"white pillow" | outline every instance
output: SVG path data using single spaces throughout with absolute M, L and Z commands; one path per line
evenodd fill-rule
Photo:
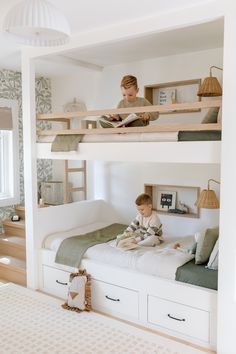
M 206 268 L 216 270 L 218 269 L 218 262 L 219 246 L 219 238 L 216 242 L 214 247 L 209 258 L 208 264 L 207 264 Z

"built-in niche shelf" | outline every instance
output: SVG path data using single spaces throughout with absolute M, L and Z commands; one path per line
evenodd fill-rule
M 193 80 L 178 81 L 174 82 L 162 83 L 152 85 L 148 85 L 144 87 L 144 95 L 146 99 L 150 102 L 155 105 L 160 105 L 180 103 L 193 102 L 200 101 L 201 97 L 197 96 L 198 91 L 201 83 L 201 79 L 191 79 Z M 160 114 L 184 113 L 193 112 L 199 112 L 201 109 L 185 109 L 187 110 L 177 111 L 171 110 L 173 111 L 160 112 Z
M 160 214 L 164 214 L 172 216 L 178 216 L 192 218 L 199 218 L 199 208 L 195 207 L 195 203 L 199 196 L 200 191 L 200 187 L 189 186 L 185 186 L 153 184 L 144 184 L 144 192 L 152 196 L 153 202 L 153 209 L 155 210 Z M 189 211 L 184 214 L 170 212 L 167 210 L 176 208 L 181 209 L 180 204 L 181 203 L 186 205 Z

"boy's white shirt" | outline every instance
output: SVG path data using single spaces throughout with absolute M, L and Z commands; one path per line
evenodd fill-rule
M 153 226 L 158 227 L 162 224 L 161 223 L 160 220 L 156 211 L 152 211 L 151 215 L 147 217 L 145 217 L 140 214 L 139 213 L 136 217 L 136 219 L 139 223 L 139 225 L 145 227 L 148 231 L 148 228 Z

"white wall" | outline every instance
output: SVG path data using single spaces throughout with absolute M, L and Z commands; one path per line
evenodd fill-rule
M 223 126 L 222 155 L 222 165 L 221 204 L 221 210 L 219 266 L 218 325 L 218 354 L 232 354 L 236 353 L 235 344 L 236 312 L 236 248 L 235 225 L 235 207 L 236 191 L 235 187 L 236 173 L 236 162 L 235 158 L 236 144 L 235 134 L 236 130 L 235 109 L 235 89 L 234 82 L 236 75 L 236 51 L 235 44 L 236 20 L 235 1 L 231 0 L 226 0 L 224 4 L 226 13 L 225 20 L 224 57 L 223 116 L 222 122 Z
M 72 102 L 74 98 L 81 99 L 86 103 L 88 109 L 94 108 L 94 102 L 97 101 L 97 97 L 99 92 L 98 88 L 99 80 L 101 76 L 101 72 L 89 69 L 84 68 L 77 66 L 79 67 L 75 67 L 73 75 L 69 76 L 67 75 L 63 75 L 51 78 L 52 92 L 52 106 L 53 112 L 63 112 L 63 105 L 69 102 Z
M 217 165 L 212 165 L 206 168 L 206 165 L 193 165 L 171 164 L 173 165 L 150 163 L 110 162 L 102 162 L 96 161 L 94 169 L 95 198 L 102 198 L 113 204 L 116 210 L 120 216 L 123 222 L 129 223 L 136 216 L 135 200 L 138 195 L 144 192 L 144 184 L 176 185 L 185 186 L 196 186 L 202 189 L 207 187 L 207 181 L 209 178 L 220 179 L 220 167 Z M 164 233 L 173 236 L 189 235 L 202 230 L 208 227 L 219 225 L 219 210 L 212 210 L 202 209 L 200 213 L 200 218 L 187 218 L 170 215 L 159 215 L 163 225 Z M 217 192 L 218 185 L 212 186 Z
M 63 106 L 68 103 L 73 101 L 74 99 L 81 100 L 85 103 L 88 110 L 91 109 L 96 108 L 94 104 L 98 99 L 101 72 L 81 67 L 75 67 L 73 76 L 63 75 L 55 77 L 52 77 L 51 81 L 52 89 L 52 112 L 63 112 Z M 64 162 L 60 160 L 53 160 L 53 180 L 63 181 L 64 175 L 63 176 L 64 168 Z M 83 186 L 83 176 L 79 173 L 71 173 L 68 180 L 72 183 L 73 187 L 79 187 Z M 72 194 L 72 201 L 83 200 L 83 192 L 76 192 Z M 73 161 L 69 161 L 69 167 L 79 167 L 82 165 Z M 75 117 L 72 121 L 72 127 L 75 128 L 79 126 L 79 122 Z
M 157 58 L 147 60 L 116 65 L 105 67 L 101 79 L 101 83 L 99 99 L 96 103 L 96 108 L 111 108 L 116 106 L 120 99 L 122 99 L 120 89 L 120 83 L 121 79 L 124 75 L 131 74 L 137 76 L 139 87 L 139 96 L 144 96 L 144 86 L 148 85 L 195 79 L 200 79 L 209 76 L 209 70 L 210 66 L 214 65 L 222 67 L 223 63 L 223 49 L 220 48 L 197 52 L 185 53 L 180 55 Z M 207 110 L 202 110 L 202 112 L 180 114 L 162 115 L 154 124 L 158 123 L 179 122 L 199 122 Z M 215 75 L 221 83 L 222 80 L 222 72 L 218 70 L 214 69 L 213 75 Z

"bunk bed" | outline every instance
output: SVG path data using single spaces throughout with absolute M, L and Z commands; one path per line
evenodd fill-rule
M 41 114 L 37 115 L 37 121 L 61 122 L 66 124 L 66 129 L 54 130 L 56 129 L 44 130 L 38 130 L 37 134 L 39 138 L 37 142 L 37 154 L 39 158 L 43 158 L 81 160 L 131 160 L 136 161 L 140 160 L 160 162 L 220 163 L 220 138 L 221 126 L 220 122 L 207 124 L 154 124 L 143 127 L 127 127 L 103 129 L 104 128 L 90 129 L 70 129 L 70 122 L 72 118 L 76 118 L 80 119 L 86 116 L 98 117 L 102 115 L 113 114 L 149 112 L 157 112 L 161 113 L 171 111 L 177 112 L 192 109 L 197 109 L 217 107 L 221 107 L 221 101 L 215 100 L 190 103 L 186 103 L 166 105 L 157 105 L 145 107 L 122 109 L 98 110 L 83 112 L 71 112 L 56 114 Z M 81 140 L 77 149 L 72 152 L 55 152 L 51 151 L 52 138 L 59 135 L 65 136 L 74 135 L 81 135 Z M 151 151 L 155 151 L 155 154 L 150 154 Z M 112 150 L 107 146 L 111 144 Z M 50 137 L 49 143 L 46 138 Z
M 38 158 L 69 160 L 140 161 L 163 163 L 219 164 L 221 143 L 219 139 L 199 141 L 178 141 L 179 132 L 221 132 L 221 122 L 206 124 L 158 124 L 141 127 L 118 128 L 102 129 L 70 129 L 70 120 L 75 117 L 79 119 L 85 116 L 99 117 L 104 114 L 133 113 L 156 111 L 162 112 L 172 110 L 196 109 L 216 107 L 221 107 L 221 101 L 211 100 L 192 103 L 177 104 L 126 109 L 100 110 L 84 112 L 74 112 L 55 114 L 43 114 L 37 115 L 37 121 L 61 122 L 65 124 L 67 129 L 38 130 L 37 153 Z M 216 348 L 216 323 L 217 291 L 197 284 L 193 285 L 151 274 L 146 274 L 138 270 L 121 267 L 115 264 L 109 264 L 93 257 L 86 257 L 82 259 L 81 268 L 85 268 L 92 276 L 92 304 L 94 309 L 119 318 L 190 341 L 211 348 Z M 68 280 L 70 272 L 75 272 L 77 268 L 55 262 L 55 251 L 48 239 L 57 240 L 58 235 L 63 238 L 80 231 L 95 229 L 113 222 L 122 222 L 113 210 L 111 206 L 101 200 L 76 202 L 53 207 L 38 209 L 38 245 L 40 256 L 40 266 L 39 273 L 41 290 L 64 299 L 67 297 Z M 51 152 L 51 142 L 45 142 L 44 138 L 59 135 L 75 135 L 82 135 L 86 138 L 80 142 L 77 151 L 69 152 Z M 109 139 L 104 138 L 109 135 Z

